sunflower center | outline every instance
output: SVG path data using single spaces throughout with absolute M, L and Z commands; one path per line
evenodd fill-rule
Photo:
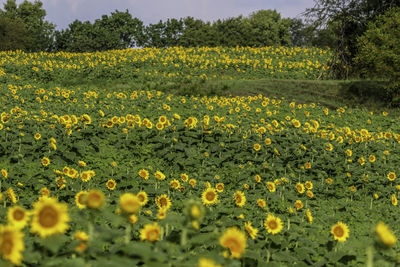
M 277 222 L 274 220 L 272 220 L 268 222 L 268 227 L 272 230 L 276 229 L 278 226 Z
M 139 200 L 140 202 L 144 202 L 145 199 L 143 195 L 138 195 Z
M 147 239 L 151 241 L 159 239 L 158 238 L 159 233 L 157 229 L 153 229 L 153 230 L 148 231 L 147 235 Z
M 49 206 L 46 206 L 40 211 L 39 216 L 39 224 L 44 227 L 47 228 L 51 228 L 55 226 L 59 220 L 59 216 L 57 212 L 53 207 Z
M 161 207 L 163 207 L 167 206 L 167 200 L 165 198 L 161 198 L 159 201 Z
M 12 250 L 14 246 L 13 240 L 12 238 L 12 234 L 8 232 L 4 232 L 6 233 L 3 233 L 2 242 L 0 248 L 1 252 L 3 255 L 7 255 L 11 254 Z
M 206 195 L 206 199 L 209 201 L 213 201 L 215 197 L 215 196 L 214 192 L 208 192 Z
M 236 195 L 235 198 L 236 203 L 240 203 L 242 199 L 240 195 Z
M 85 194 L 80 194 L 78 198 L 78 203 L 84 205 L 85 203 L 84 199 L 85 201 Z
M 15 210 L 13 214 L 13 216 L 14 220 L 19 221 L 23 220 L 24 216 L 25 218 L 25 213 L 21 210 Z
M 342 237 L 344 235 L 344 231 L 342 227 L 335 227 L 333 233 L 334 231 L 335 236 L 340 237 Z
M 240 253 L 241 251 L 241 245 L 239 241 L 237 239 L 233 238 L 228 238 L 230 239 L 227 239 L 225 243 L 227 248 L 228 247 L 231 251 L 231 252 L 236 253 Z

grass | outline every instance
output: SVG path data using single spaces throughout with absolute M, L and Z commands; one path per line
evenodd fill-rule
M 158 90 L 178 95 L 218 95 L 222 96 L 235 95 L 244 96 L 262 94 L 267 96 L 281 98 L 298 103 L 314 103 L 323 105 L 331 109 L 336 109 L 340 107 L 347 107 L 364 109 L 370 111 L 378 112 L 387 111 L 393 115 L 400 115 L 399 109 L 388 107 L 381 89 L 381 82 L 377 81 L 343 80 L 273 80 L 269 79 L 257 80 L 247 80 L 237 79 L 235 80 L 188 80 L 179 82 L 140 82 L 136 80 L 123 81 L 117 80 L 108 80 L 86 81 L 82 80 L 71 83 L 61 85 L 67 87 L 74 86 L 118 90 Z M 60 86 L 58 82 L 56 86 Z

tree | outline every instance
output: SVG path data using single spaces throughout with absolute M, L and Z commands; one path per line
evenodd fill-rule
M 30 40 L 24 23 L 20 21 L 13 21 L 8 18 L 4 17 L 0 17 L 0 50 L 9 50 L 26 49 L 26 47 L 30 42 Z
M 394 8 L 389 10 L 383 15 L 378 15 L 377 20 L 368 24 L 368 28 L 362 36 L 358 38 L 357 46 L 358 52 L 355 58 L 355 62 L 359 67 L 360 71 L 365 75 L 372 77 L 385 78 L 389 79 L 392 87 L 399 87 L 396 89 L 400 90 L 400 26 L 400 8 Z
M 249 46 L 256 47 L 279 45 L 290 45 L 291 43 L 289 29 L 291 23 L 291 19 L 282 19 L 279 13 L 275 10 L 260 10 L 253 13 L 248 17 L 243 20 L 246 34 L 245 37 Z
M 4 5 L 4 10 L 0 10 L 0 16 L 7 18 L 12 21 L 24 24 L 27 31 L 27 35 L 29 36 L 29 43 L 24 45 L 27 50 L 32 51 L 47 51 L 51 50 L 53 42 L 53 37 L 55 25 L 45 20 L 46 12 L 43 8 L 42 2 L 37 0 L 32 3 L 26 0 L 21 3 L 18 7 L 15 0 L 8 0 Z
M 352 62 L 352 60 L 357 52 L 356 39 L 364 33 L 369 22 L 375 19 L 379 14 L 383 14 L 386 10 L 392 7 L 400 6 L 400 1 L 394 0 L 314 0 L 315 4 L 313 8 L 309 8 L 303 13 L 307 18 L 314 23 L 315 27 L 326 29 L 331 33 L 334 38 L 332 45 L 335 52 L 336 58 L 333 62 L 339 62 L 339 64 L 334 64 L 334 68 L 337 72 L 338 77 L 348 76 L 348 67 Z

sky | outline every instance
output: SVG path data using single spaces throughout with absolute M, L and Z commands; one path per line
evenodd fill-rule
M 104 14 L 108 15 L 115 10 L 123 11 L 128 10 L 133 16 L 138 18 L 144 22 L 144 24 L 157 23 L 160 19 L 164 21 L 169 18 L 183 18 L 189 16 L 206 21 L 212 21 L 232 17 L 236 17 L 240 15 L 247 16 L 253 12 L 262 9 L 274 9 L 278 11 L 282 17 L 295 17 L 300 15 L 305 9 L 314 5 L 314 0 L 41 0 L 47 13 L 46 19 L 56 25 L 58 29 L 62 29 L 67 28 L 70 23 L 77 19 L 81 21 L 93 21 L 99 18 Z M 2 9 L 6 0 L 0 0 L 0 8 Z M 23 0 L 17 0 L 18 5 Z

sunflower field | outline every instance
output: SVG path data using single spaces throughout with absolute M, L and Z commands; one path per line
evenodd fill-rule
M 193 80 L 224 79 L 228 80 L 237 78 L 246 79 L 314 79 L 327 77 L 329 67 L 328 62 L 332 55 L 331 51 L 317 48 L 275 47 L 254 48 L 246 47 L 227 48 L 219 47 L 212 48 L 208 47 L 193 48 L 172 47 L 168 48 L 150 48 L 119 50 L 91 53 L 68 53 L 64 52 L 52 53 L 28 53 L 21 51 L 10 51 L 0 52 L 0 83 L 6 79 L 6 73 L 14 78 L 29 81 L 35 80 L 35 83 L 46 83 L 54 81 L 62 81 L 66 82 L 79 79 L 90 81 L 98 79 L 107 80 L 132 80 L 142 83 L 159 81 L 163 82 Z
M 234 266 L 393 266 L 400 263 L 398 215 L 400 144 L 400 120 L 385 112 L 379 114 L 345 107 L 332 110 L 314 103 L 306 104 L 271 98 L 265 95 L 241 96 L 178 96 L 158 91 L 70 88 L 43 85 L 37 76 L 30 81 L 26 75 L 32 62 L 31 55 L 20 52 L 7 52 L 9 56 L 2 64 L 0 92 L 1 109 L 0 132 L 0 266 Z M 103 58 L 101 53 L 71 55 L 71 59 L 90 57 Z M 36 64 L 57 55 L 48 54 L 34 55 Z M 121 68 L 117 61 L 114 68 Z M 38 75 L 47 71 L 40 69 Z

